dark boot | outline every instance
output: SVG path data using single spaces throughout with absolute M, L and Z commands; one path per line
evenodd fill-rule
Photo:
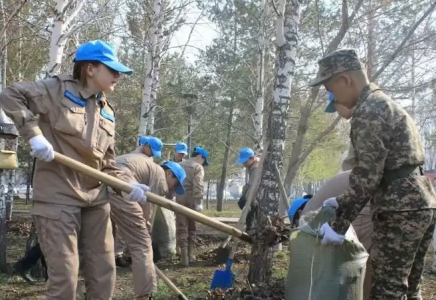
M 36 281 L 30 274 L 30 268 L 27 267 L 29 266 L 26 266 L 24 259 L 20 259 L 14 266 L 14 272 L 22 277 L 27 283 L 32 284 L 36 283 Z
M 128 268 L 130 267 L 130 265 L 129 261 L 122 256 L 117 256 L 115 259 L 116 265 L 117 267 Z
M 30 284 L 32 284 L 36 282 L 36 281 L 29 273 L 31 268 L 37 263 L 39 259 L 43 259 L 43 256 L 39 243 L 38 243 L 28 251 L 27 252 L 24 258 L 20 259 L 14 266 L 14 269 L 16 273 L 20 275 L 24 280 Z

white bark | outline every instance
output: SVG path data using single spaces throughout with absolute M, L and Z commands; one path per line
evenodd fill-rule
M 69 1 L 61 0 L 57 0 L 56 3 L 55 13 L 54 20 L 52 28 L 49 57 L 49 64 L 46 73 L 46 77 L 51 77 L 59 72 L 62 59 L 66 42 L 66 39 L 61 38 L 65 33 L 66 26 L 65 17 L 65 10 L 67 5 Z
M 256 89 L 257 97 L 255 107 L 254 121 L 255 137 L 255 144 L 254 148 L 255 152 L 259 153 L 262 151 L 263 139 L 263 121 L 264 99 L 264 63 L 265 41 L 265 30 L 264 26 L 266 13 L 265 12 L 265 0 L 261 0 L 260 7 L 259 21 L 258 44 L 259 49 L 258 50 L 257 73 Z
M 147 128 L 151 106 L 151 99 L 154 71 L 153 59 L 156 54 L 156 50 L 157 46 L 159 30 L 158 24 L 160 19 L 161 7 L 161 0 L 154 0 L 153 5 L 153 14 L 151 26 L 148 38 L 148 50 L 146 60 L 146 72 L 143 89 L 143 96 L 141 106 L 141 112 L 139 128 L 138 132 L 138 136 L 141 136 L 147 134 Z
M 150 100 L 150 104 L 148 116 L 147 127 L 147 134 L 154 135 L 155 117 L 157 101 L 157 94 L 159 87 L 159 76 L 160 66 L 164 44 L 163 27 L 163 11 L 165 10 L 161 6 L 161 12 L 158 19 L 157 24 L 158 29 L 157 32 L 157 41 L 156 50 L 153 56 L 153 73 L 151 91 Z M 161 3 L 163 7 L 164 3 Z
M 280 170 L 283 163 L 283 154 L 286 136 L 286 132 L 292 81 L 294 73 L 297 51 L 298 33 L 298 29 L 300 18 L 300 5 L 299 0 L 288 0 L 284 16 L 284 23 L 283 30 L 285 42 L 283 46 L 278 48 L 278 52 L 276 56 L 276 70 L 275 81 L 271 106 L 271 111 L 269 117 L 269 124 L 267 132 L 268 147 L 266 157 L 263 166 L 261 182 L 257 193 L 256 200 L 259 203 L 256 221 L 256 228 L 259 231 L 266 226 L 269 217 L 277 216 L 281 194 L 278 184 L 275 169 L 276 163 Z M 269 281 L 271 273 L 272 256 L 268 250 L 268 246 L 259 241 L 253 245 L 250 261 L 249 282 L 252 284 Z M 277 33 L 280 34 L 279 27 Z
M 59 73 L 61 64 L 63 59 L 64 51 L 65 46 L 68 39 L 74 32 L 78 30 L 78 27 L 71 26 L 72 23 L 81 10 L 84 4 L 84 0 L 56 0 L 56 6 L 55 10 L 54 21 L 52 25 L 51 33 L 51 37 L 49 57 L 49 63 L 46 72 L 46 77 L 50 77 L 55 75 Z M 74 10 L 68 18 L 66 16 L 66 12 L 69 7 L 73 5 L 73 3 L 77 4 Z M 90 21 L 83 23 L 86 24 Z

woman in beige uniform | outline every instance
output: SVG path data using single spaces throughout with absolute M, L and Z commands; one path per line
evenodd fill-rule
M 87 300 L 109 300 L 112 296 L 115 280 L 115 265 L 107 186 L 96 180 L 76 172 L 53 161 L 55 151 L 103 172 L 116 176 L 118 171 L 115 165 L 114 148 L 115 119 L 113 109 L 107 101 L 104 93 L 113 91 L 122 73 L 131 74 L 131 70 L 119 62 L 112 47 L 101 41 L 91 41 L 80 46 L 76 52 L 73 75 L 58 75 L 52 78 L 30 83 L 16 83 L 4 90 L 0 95 L 0 106 L 15 123 L 24 139 L 29 141 L 32 155 L 38 159 L 34 178 L 33 205 L 31 212 L 34 217 L 42 250 L 46 260 L 49 278 L 46 299 L 67 300 L 76 299 L 76 294 L 79 266 L 79 248 L 81 256 L 81 267 L 85 281 Z M 126 196 L 131 200 L 140 201 L 145 200 L 144 190 L 148 187 L 132 182 L 133 192 Z

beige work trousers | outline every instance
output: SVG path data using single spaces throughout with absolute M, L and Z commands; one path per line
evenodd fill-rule
M 322 206 L 323 202 L 329 198 L 339 196 L 347 190 L 349 186 L 349 176 L 352 171 L 346 171 L 340 173 L 325 183 L 307 204 L 303 210 L 303 214 L 316 210 Z M 359 240 L 365 248 L 368 253 L 370 253 L 372 246 L 372 241 L 373 223 L 371 217 L 371 213 L 370 204 L 368 203 L 362 210 L 357 217 L 352 223 L 354 229 Z M 364 300 L 369 299 L 372 279 L 372 273 L 371 260 L 369 257 L 367 261 L 365 280 L 364 281 Z
M 188 242 L 194 242 L 196 235 L 196 222 L 190 219 L 183 215 L 176 213 L 176 237 L 177 245 L 181 248 L 188 248 Z M 195 205 L 192 193 L 186 193 L 183 195 L 179 196 L 178 195 L 176 199 L 177 203 L 193 210 L 195 210 Z
M 92 207 L 78 207 L 35 202 L 31 212 L 34 216 L 40 244 L 48 269 L 48 282 L 46 300 L 69 300 L 76 299 L 76 292 L 78 280 L 79 264 L 79 250 L 82 274 L 85 280 L 87 300 L 108 300 L 112 298 L 115 282 L 115 264 L 113 251 L 114 247 L 110 217 L 110 208 L 109 203 Z
M 111 214 L 112 218 L 118 229 L 117 236 L 121 236 L 125 243 L 132 259 L 132 267 L 134 290 L 137 297 L 155 293 L 157 289 L 157 283 L 153 260 L 153 255 L 151 238 L 144 215 L 143 209 L 138 202 L 130 201 L 113 193 L 110 193 Z

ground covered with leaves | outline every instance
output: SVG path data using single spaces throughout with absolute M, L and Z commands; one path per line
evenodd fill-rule
M 214 271 L 219 268 L 223 269 L 223 265 L 217 265 L 215 259 L 219 244 L 225 239 L 211 235 L 199 236 L 197 254 L 198 261 L 187 268 L 181 268 L 176 257 L 172 259 L 158 262 L 157 266 L 183 291 L 188 298 L 194 300 L 279 300 L 284 299 L 284 281 L 287 271 L 289 254 L 286 250 L 277 252 L 274 257 L 273 280 L 269 285 L 251 286 L 246 281 L 248 270 L 249 248 L 245 245 L 241 245 L 236 252 L 232 270 L 236 275 L 235 288 L 225 291 L 218 290 L 210 293 L 209 289 Z M 35 285 L 30 286 L 19 277 L 12 274 L 12 264 L 23 255 L 26 241 L 30 231 L 31 219 L 28 214 L 14 214 L 14 220 L 9 224 L 8 245 L 9 274 L 0 274 L 0 299 L 10 300 L 45 299 L 45 282 L 43 281 Z M 134 299 L 131 270 L 127 268 L 117 268 L 117 279 L 114 300 L 121 300 Z M 423 300 L 436 299 L 436 275 L 430 273 L 430 267 L 433 259 L 430 251 L 426 263 L 425 279 L 423 285 L 424 294 Z M 165 284 L 159 280 L 158 291 L 155 299 L 160 300 L 178 299 Z M 77 299 L 84 299 L 84 290 L 83 278 L 79 283 Z M 226 215 L 231 216 L 230 211 Z

